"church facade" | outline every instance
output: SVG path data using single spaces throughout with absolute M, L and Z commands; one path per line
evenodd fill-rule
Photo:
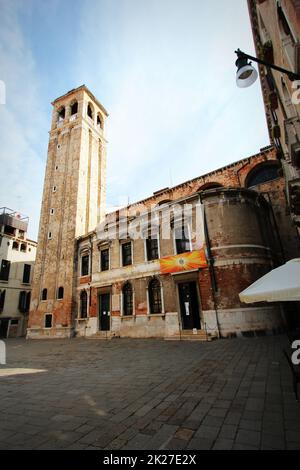
M 262 149 L 259 153 L 176 186 L 153 193 L 150 197 L 109 214 L 105 214 L 106 158 L 105 121 L 108 115 L 105 109 L 84 85 L 53 101 L 52 127 L 51 127 L 29 321 L 28 338 L 87 336 L 104 338 L 121 337 L 158 337 L 168 339 L 209 339 L 240 334 L 262 334 L 283 329 L 287 319 L 281 304 L 241 304 L 238 293 L 271 269 L 287 260 L 299 255 L 299 238 L 288 214 L 285 192 L 285 182 L 276 150 L 271 146 Z

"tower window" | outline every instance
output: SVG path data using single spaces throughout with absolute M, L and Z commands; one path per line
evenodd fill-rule
M 87 109 L 87 116 L 91 118 L 92 120 L 93 118 L 93 110 L 91 104 L 88 104 Z
M 53 186 L 53 192 L 56 192 L 57 188 L 56 186 Z
M 85 276 L 89 274 L 89 255 L 87 254 L 88 255 L 83 255 L 81 259 L 81 276 Z
M 123 293 L 123 313 L 125 316 L 132 315 L 133 313 L 133 296 L 132 287 L 130 283 L 128 281 L 124 286 L 122 291 Z
M 58 289 L 57 294 L 57 299 L 63 299 L 64 295 L 64 289 L 61 285 Z
M 50 210 L 50 214 L 53 215 L 54 213 L 54 209 L 52 207 Z
M 103 122 L 101 117 L 99 113 L 97 115 L 97 126 L 102 129 L 103 129 Z
M 150 313 L 161 313 L 162 311 L 161 292 L 161 288 L 159 280 L 155 278 L 150 281 L 148 289 L 149 297 L 149 301 Z
M 48 233 L 48 240 L 51 240 L 52 238 L 52 233 L 50 230 Z
M 78 110 L 78 103 L 77 101 L 75 102 L 71 105 L 71 115 L 73 115 L 77 114 Z
M 46 314 L 45 317 L 45 328 L 52 328 L 52 314 Z
M 83 290 L 80 295 L 80 317 L 82 318 L 86 318 L 87 316 L 87 295 L 86 291 Z
M 23 275 L 23 283 L 30 283 L 30 277 L 31 269 L 31 265 L 27 264 L 24 264 Z
M 65 107 L 61 107 L 58 111 L 58 122 L 62 122 L 65 118 Z
M 43 301 L 47 300 L 47 288 L 44 288 L 42 291 L 41 300 Z

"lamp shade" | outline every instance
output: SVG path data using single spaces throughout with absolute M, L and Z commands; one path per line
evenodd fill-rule
M 236 80 L 237 86 L 241 88 L 245 88 L 251 86 L 256 80 L 258 76 L 258 74 L 255 68 L 250 64 L 246 64 L 237 70 Z

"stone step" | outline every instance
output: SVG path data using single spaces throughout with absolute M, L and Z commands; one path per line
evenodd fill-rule
M 179 334 L 172 336 L 163 338 L 166 340 L 177 340 L 198 341 L 212 341 L 213 339 L 217 339 L 217 335 L 215 334 L 208 333 L 207 334 L 205 330 L 199 330 L 195 333 L 191 330 L 182 330 Z
M 84 337 L 87 339 L 96 339 L 109 340 L 113 337 L 110 331 L 98 331 L 98 332 L 92 335 Z

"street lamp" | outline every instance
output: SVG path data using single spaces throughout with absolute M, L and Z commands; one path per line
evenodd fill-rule
M 250 60 L 254 61 L 265 66 L 276 70 L 286 74 L 291 81 L 300 80 L 300 75 L 272 64 L 266 62 L 262 60 L 255 57 L 249 55 L 243 52 L 238 49 L 235 53 L 237 54 L 237 58 L 236 62 L 237 70 L 236 80 L 237 86 L 241 88 L 245 88 L 250 86 L 256 81 L 258 74 L 256 70 L 249 61 Z

